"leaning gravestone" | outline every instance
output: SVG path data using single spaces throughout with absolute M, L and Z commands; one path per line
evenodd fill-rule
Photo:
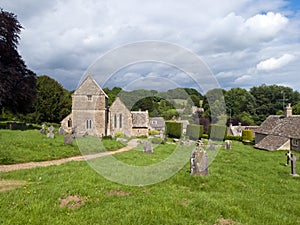
M 152 143 L 148 141 L 144 141 L 144 148 L 143 146 L 144 151 L 142 152 L 146 153 L 151 154 L 153 153 Z
M 65 131 L 63 127 L 61 125 L 58 131 L 59 135 L 64 135 L 65 133 Z
M 192 152 L 190 158 L 190 173 L 193 175 L 206 176 L 209 174 L 208 167 L 208 157 L 206 151 L 203 149 L 198 145 L 197 145 L 195 149 Z
M 40 130 L 40 134 L 41 134 L 45 135 L 46 133 L 46 128 L 45 124 L 43 124 L 41 129 Z
M 53 134 L 54 128 L 52 125 L 48 128 L 49 133 L 48 131 L 47 137 L 50 138 L 54 138 L 54 132 Z

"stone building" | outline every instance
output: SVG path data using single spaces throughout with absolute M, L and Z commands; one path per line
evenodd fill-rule
M 108 97 L 106 94 L 91 76 L 88 76 L 77 89 L 72 96 L 72 113 L 62 120 L 61 124 L 66 131 L 70 132 L 74 129 L 77 135 L 88 133 L 89 135 L 102 136 L 111 135 L 117 132 L 121 132 L 126 136 L 135 136 L 148 135 L 149 121 L 148 111 L 130 111 L 118 97 L 112 104 L 111 107 L 108 107 Z
M 261 125 L 255 132 L 255 147 L 259 149 L 267 150 L 271 151 L 278 150 L 293 150 L 300 151 L 300 115 L 293 115 L 290 103 L 285 109 L 285 116 L 273 115 L 269 116 Z

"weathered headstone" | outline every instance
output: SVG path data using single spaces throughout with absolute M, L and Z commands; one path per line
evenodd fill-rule
M 43 124 L 41 129 L 40 130 L 40 134 L 41 134 L 45 135 L 46 133 L 46 128 L 45 124 Z
M 65 131 L 63 127 L 61 125 L 58 131 L 59 135 L 64 135 L 65 133 Z
M 52 125 L 48 128 L 49 133 L 48 131 L 47 137 L 50 138 L 54 138 L 54 132 L 53 134 L 54 128 Z
M 214 149 L 216 148 L 214 142 L 210 140 L 208 144 L 208 149 L 212 150 L 216 150 Z
M 64 143 L 70 145 L 72 145 L 75 138 L 75 134 L 68 134 L 64 136 Z
M 287 151 L 289 152 L 285 154 L 287 158 L 287 162 L 286 162 L 285 166 L 289 166 L 290 165 L 291 157 L 291 153 L 292 155 L 291 151 Z
M 296 162 L 298 159 L 295 155 L 291 153 L 290 162 L 291 160 L 291 175 L 294 176 L 299 176 L 296 172 Z
M 225 143 L 225 149 L 229 150 L 230 149 L 232 148 L 232 144 L 231 140 L 226 140 Z
M 143 151 L 144 150 L 143 152 L 146 153 L 152 154 L 153 152 L 152 143 L 148 141 L 144 141 Z
M 193 175 L 206 176 L 209 174 L 208 167 L 208 157 L 206 151 L 203 149 L 197 144 L 196 148 L 192 151 L 190 158 L 190 173 Z

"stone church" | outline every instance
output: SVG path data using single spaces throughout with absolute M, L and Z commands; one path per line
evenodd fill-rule
M 118 97 L 109 108 L 108 103 L 108 96 L 91 76 L 87 76 L 72 96 L 72 113 L 62 120 L 61 124 L 67 132 L 75 131 L 77 135 L 86 134 L 96 136 L 101 136 L 114 135 L 115 132 L 121 133 L 127 136 L 139 136 L 144 135 L 148 136 L 149 120 L 148 111 L 130 111 Z

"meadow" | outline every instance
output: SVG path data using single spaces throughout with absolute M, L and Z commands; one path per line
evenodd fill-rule
M 0 193 L 0 224 L 158 224 L 251 224 L 268 224 L 272 225 L 287 224 L 293 225 L 300 224 L 300 178 L 290 176 L 290 168 L 283 165 L 286 160 L 284 151 L 270 152 L 257 150 L 250 146 L 246 146 L 239 142 L 233 142 L 233 150 L 220 149 L 216 157 L 210 165 L 209 170 L 210 175 L 205 177 L 191 176 L 189 172 L 189 158 L 186 159 L 186 165 L 168 180 L 152 185 L 139 187 L 122 185 L 105 179 L 92 169 L 85 161 L 79 162 L 71 162 L 61 165 L 10 172 L 0 174 L 1 184 L 16 182 L 15 189 L 5 188 Z M 159 145 L 154 150 L 154 154 L 145 154 L 138 148 L 125 153 L 117 154 L 115 158 L 129 164 L 148 165 L 165 159 L 175 149 L 176 145 Z

